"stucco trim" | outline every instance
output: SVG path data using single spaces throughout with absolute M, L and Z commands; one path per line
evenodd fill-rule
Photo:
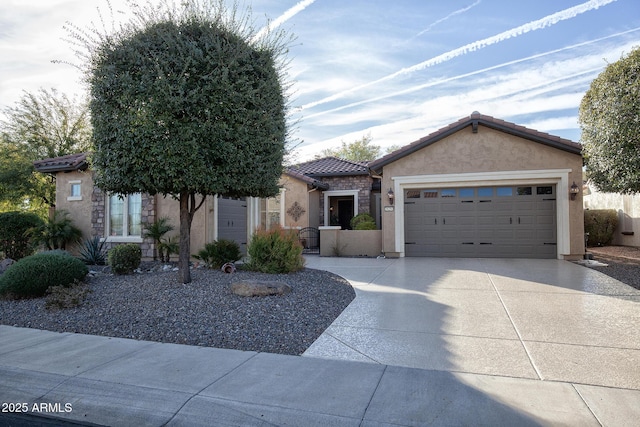
M 551 169 L 547 170 L 527 170 L 472 173 L 401 176 L 391 178 L 395 195 L 395 224 L 394 233 L 395 250 L 401 258 L 405 256 L 404 248 L 405 244 L 404 237 L 404 190 L 414 188 L 437 186 L 445 185 L 449 187 L 513 185 L 541 183 L 556 184 L 557 255 L 557 259 L 563 259 L 563 255 L 570 254 L 569 193 L 569 175 L 572 169 Z

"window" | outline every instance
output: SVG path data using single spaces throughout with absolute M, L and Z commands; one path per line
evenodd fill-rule
M 137 193 L 126 196 L 118 195 L 112 195 L 108 197 L 109 220 L 107 230 L 108 236 L 116 236 L 123 237 L 134 236 L 139 237 L 142 233 L 141 214 L 142 202 L 141 193 Z
M 513 194 L 513 188 L 509 187 L 498 187 L 497 190 L 497 196 L 501 197 L 508 196 L 512 196 Z
M 420 198 L 421 190 L 407 190 L 406 194 L 406 198 L 410 199 L 413 198 Z
M 263 227 L 267 230 L 279 225 L 282 225 L 281 218 L 281 210 L 282 192 L 276 196 L 271 198 L 264 199 L 260 199 L 260 220 Z
M 441 197 L 446 198 L 452 197 L 456 197 L 456 190 L 454 189 L 445 189 L 441 191 Z
M 81 185 L 81 181 L 77 180 L 72 180 L 74 181 L 69 181 L 69 195 L 67 198 L 68 201 L 77 201 L 82 200 Z
M 517 189 L 516 191 L 518 196 L 527 195 L 532 195 L 532 187 L 517 187 Z
M 461 188 L 459 191 L 459 196 L 462 198 L 473 198 L 474 196 L 474 189 L 472 188 Z
M 494 193 L 493 188 L 488 187 L 478 188 L 478 196 L 481 197 L 493 197 Z
M 424 190 L 423 192 L 424 198 L 437 198 L 439 193 L 438 190 Z

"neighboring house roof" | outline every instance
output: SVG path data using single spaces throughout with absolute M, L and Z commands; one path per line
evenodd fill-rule
M 33 163 L 36 170 L 43 173 L 52 173 L 85 170 L 88 168 L 87 155 L 86 153 L 79 153 L 59 157 L 51 158 L 35 161 Z
M 470 116 L 463 118 L 420 139 L 380 158 L 372 162 L 368 165 L 371 170 L 381 171 L 382 167 L 436 142 L 445 138 L 469 126 L 472 126 L 473 132 L 477 132 L 478 124 L 516 136 L 569 152 L 576 154 L 581 154 L 582 150 L 582 145 L 573 141 L 552 135 L 489 116 L 474 112 Z
M 287 170 L 311 177 L 349 176 L 358 175 L 368 175 L 369 171 L 366 163 L 356 162 L 342 159 L 331 156 L 310 161 L 290 167 Z
M 311 177 L 307 176 L 303 174 L 290 169 L 286 169 L 284 173 L 289 176 L 296 179 L 300 180 L 315 188 L 323 190 L 329 190 L 329 185 Z

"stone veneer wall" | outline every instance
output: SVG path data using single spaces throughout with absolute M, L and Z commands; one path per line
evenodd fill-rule
M 106 196 L 104 192 L 98 188 L 94 186 L 92 194 L 92 236 L 107 237 L 105 232 L 106 220 Z M 141 200 L 142 204 L 141 209 L 141 221 L 143 224 L 148 223 L 153 223 L 156 219 L 156 200 L 155 196 L 142 194 Z M 149 259 L 153 258 L 153 254 L 155 243 L 150 239 L 143 239 L 142 243 L 140 243 L 143 259 Z M 109 242 L 105 245 L 110 248 L 119 243 L 117 242 Z
M 350 190 L 358 190 L 358 205 L 356 215 L 360 213 L 370 213 L 371 207 L 370 201 L 371 195 L 371 187 L 374 179 L 367 175 L 357 175 L 355 176 L 324 177 L 320 180 L 330 186 L 329 191 Z M 320 207 L 319 211 L 320 219 L 320 224 L 324 226 L 324 196 L 320 198 Z

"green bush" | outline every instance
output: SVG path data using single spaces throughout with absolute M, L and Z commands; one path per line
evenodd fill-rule
M 0 277 L 0 294 L 13 296 L 18 298 L 43 296 L 49 287 L 56 286 L 69 286 L 85 277 L 88 272 L 87 267 L 80 260 L 59 251 L 53 251 L 39 253 L 22 259 L 8 268 Z
M 222 267 L 225 263 L 234 262 L 242 258 L 242 254 L 239 245 L 234 241 L 223 239 L 211 243 L 207 243 L 204 248 L 203 248 L 193 257 L 204 262 L 211 268 L 218 269 Z
M 141 249 L 139 245 L 132 243 L 114 246 L 108 253 L 108 262 L 114 274 L 126 274 L 133 273 L 139 266 L 141 262 Z
M 53 218 L 48 219 L 40 225 L 29 230 L 29 234 L 38 244 L 42 244 L 49 250 L 61 249 L 65 250 L 68 245 L 76 243 L 80 241 L 82 237 L 82 231 L 74 225 L 67 211 L 59 210 L 54 213 Z
M 299 241 L 296 233 L 292 231 L 286 231 L 279 227 L 267 231 L 263 230 L 257 231 L 253 236 L 247 250 L 250 259 L 247 267 L 251 270 L 274 274 L 298 271 L 304 267 L 304 259 L 302 256 L 303 248 Z
M 350 222 L 350 225 L 353 230 L 373 230 L 377 229 L 377 227 L 374 218 L 368 213 L 361 213 L 352 218 Z
M 589 234 L 588 239 L 588 246 L 604 246 L 609 244 L 613 241 L 614 232 L 618 223 L 618 213 L 614 210 L 584 210 L 584 218 L 585 232 Z
M 33 254 L 39 244 L 27 235 L 27 231 L 35 227 L 38 227 L 44 224 L 43 220 L 35 214 L 22 212 L 6 212 L 0 214 L 0 252 L 4 253 L 5 257 L 17 260 Z

